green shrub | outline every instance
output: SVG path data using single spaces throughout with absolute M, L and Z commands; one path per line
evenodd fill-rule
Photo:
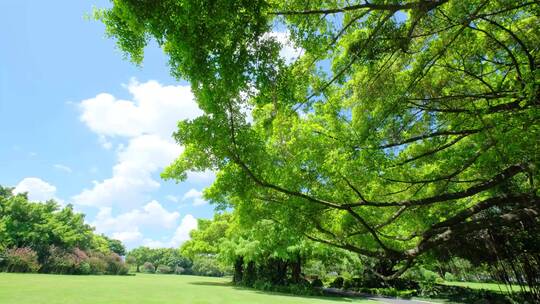
M 217 277 L 223 276 L 223 272 L 216 258 L 208 256 L 199 256 L 194 260 L 192 268 L 194 275 L 208 276 Z
M 342 288 L 344 283 L 344 281 L 343 277 L 339 277 L 335 278 L 333 282 L 330 285 L 330 287 L 335 288 Z
M 426 282 L 433 282 L 431 283 L 437 282 L 438 279 L 442 279 L 437 273 L 427 269 L 420 267 L 417 272 L 415 272 L 416 279 L 417 281 Z
M 174 270 L 174 273 L 177 274 L 182 274 L 186 272 L 184 268 L 179 266 L 176 266 Z
M 275 288 L 274 287 L 270 282 L 263 280 L 256 280 L 253 284 L 253 288 L 265 291 L 271 291 Z
M 93 274 L 105 274 L 107 270 L 107 263 L 102 259 L 98 257 L 93 256 L 86 260 L 90 268 L 90 273 Z
M 297 295 L 311 295 L 313 296 L 318 295 L 322 295 L 322 290 L 318 289 L 315 289 L 311 287 L 308 281 L 297 284 L 283 285 L 273 285 L 271 282 L 263 280 L 256 280 L 253 284 L 253 288 L 260 290 L 294 294 Z
M 416 295 L 417 294 L 417 290 L 413 289 L 414 290 L 400 290 L 393 287 L 388 287 L 390 288 L 359 288 L 358 291 L 364 293 L 379 295 L 384 296 L 396 297 L 405 298 L 410 298 Z
M 447 272 L 444 275 L 444 280 L 447 281 L 451 282 L 453 281 L 457 281 L 457 280 L 456 276 L 451 273 Z
M 66 274 L 81 274 L 82 272 L 80 268 L 81 263 L 88 259 L 88 256 L 82 251 L 78 249 L 77 254 L 76 253 L 64 250 L 55 246 L 51 246 L 49 249 L 49 253 L 44 263 L 42 270 L 47 273 Z
M 113 252 L 108 254 L 106 254 L 104 259 L 107 264 L 107 274 L 123 275 L 127 274 L 129 270 L 119 255 Z
M 88 275 L 89 274 L 93 274 L 92 271 L 92 269 L 88 261 L 85 261 L 81 263 L 79 267 L 80 269 L 80 274 Z
M 314 288 L 319 288 L 323 287 L 323 283 L 322 280 L 317 278 L 318 279 L 316 279 L 311 282 L 311 286 Z
M 170 274 L 172 271 L 170 267 L 166 265 L 159 265 L 156 272 L 162 274 Z
M 148 262 L 146 262 L 144 263 L 142 268 L 143 272 L 148 273 L 154 273 L 155 271 L 155 267 L 152 263 Z
M 14 248 L 6 250 L 4 259 L 5 269 L 8 272 L 19 272 L 26 273 L 37 272 L 40 268 L 38 261 L 37 253 L 29 247 L 24 247 L 22 248 Z

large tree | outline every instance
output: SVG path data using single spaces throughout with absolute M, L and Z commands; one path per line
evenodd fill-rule
M 378 272 L 384 279 L 399 276 L 423 253 L 469 233 L 498 226 L 511 226 L 525 219 L 538 222 L 540 200 L 538 195 L 540 74 L 538 70 L 540 35 L 539 21 L 540 7 L 536 1 L 518 0 L 460 0 L 286 1 L 114 0 L 112 8 L 96 12 L 121 48 L 137 63 L 142 62 L 144 46 L 154 38 L 168 55 L 172 74 L 190 81 L 199 106 L 206 113 L 193 121 L 181 121 L 174 137 L 186 150 L 163 174 L 168 178 L 183 180 L 189 170 L 218 169 L 217 180 L 205 195 L 215 203 L 240 209 L 247 218 L 251 209 L 266 208 L 285 225 L 298 228 L 309 239 L 384 260 L 387 266 Z M 282 46 L 275 31 L 286 31 L 289 39 L 302 53 L 296 60 L 286 60 L 278 54 Z

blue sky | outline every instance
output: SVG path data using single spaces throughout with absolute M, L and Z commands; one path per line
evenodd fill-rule
M 38 200 L 55 198 L 64 203 L 73 203 L 76 209 L 87 214 L 87 221 L 95 226 L 98 231 L 121 239 L 130 247 L 141 245 L 158 246 L 176 246 L 186 239 L 188 231 L 196 225 L 194 218 L 211 217 L 214 209 L 200 197 L 202 189 L 210 184 L 214 178 L 212 172 L 192 173 L 186 182 L 178 184 L 161 180 L 158 173 L 178 155 L 182 149 L 169 138 L 178 119 L 197 117 L 200 113 L 193 100 L 187 83 L 171 77 L 162 51 L 155 46 L 148 47 L 143 67 L 137 67 L 124 59 L 112 40 L 105 37 L 103 24 L 83 18 L 94 7 L 108 7 L 109 1 L 0 1 L 0 143 L 0 185 L 17 187 L 17 191 L 28 191 L 31 198 Z

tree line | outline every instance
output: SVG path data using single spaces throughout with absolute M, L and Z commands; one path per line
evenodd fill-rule
M 69 274 L 127 274 L 128 270 L 121 257 L 126 251 L 121 242 L 96 233 L 92 227 L 84 222 L 84 215 L 74 211 L 71 205 L 62 207 L 53 200 L 41 203 L 29 201 L 26 193 L 14 194 L 12 188 L 0 186 L 0 270 L 11 272 L 35 272 Z

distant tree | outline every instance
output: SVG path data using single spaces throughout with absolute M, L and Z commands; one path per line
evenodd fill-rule
M 113 239 L 108 238 L 106 237 L 108 244 L 109 249 L 113 252 L 121 256 L 125 256 L 126 254 L 126 250 L 124 246 L 121 241 Z
M 155 273 L 156 269 L 156 267 L 153 263 L 149 262 L 145 262 L 143 265 L 143 271 L 147 273 Z
M 160 265 L 164 265 L 173 270 L 179 267 L 183 268 L 187 273 L 191 269 L 192 263 L 190 259 L 182 255 L 179 249 L 171 248 L 152 248 L 141 246 L 143 247 L 138 247 L 132 250 L 127 253 L 126 260 L 130 260 L 132 264 L 136 266 L 136 271 L 140 272 L 140 266 L 147 262 L 151 263 L 154 267 L 154 271 L 157 271 L 157 267 Z
M 149 262 L 151 259 L 151 249 L 147 247 L 138 247 L 128 252 L 126 259 L 134 260 L 135 261 L 136 269 L 137 272 L 140 272 L 140 266 L 144 264 L 145 262 Z

